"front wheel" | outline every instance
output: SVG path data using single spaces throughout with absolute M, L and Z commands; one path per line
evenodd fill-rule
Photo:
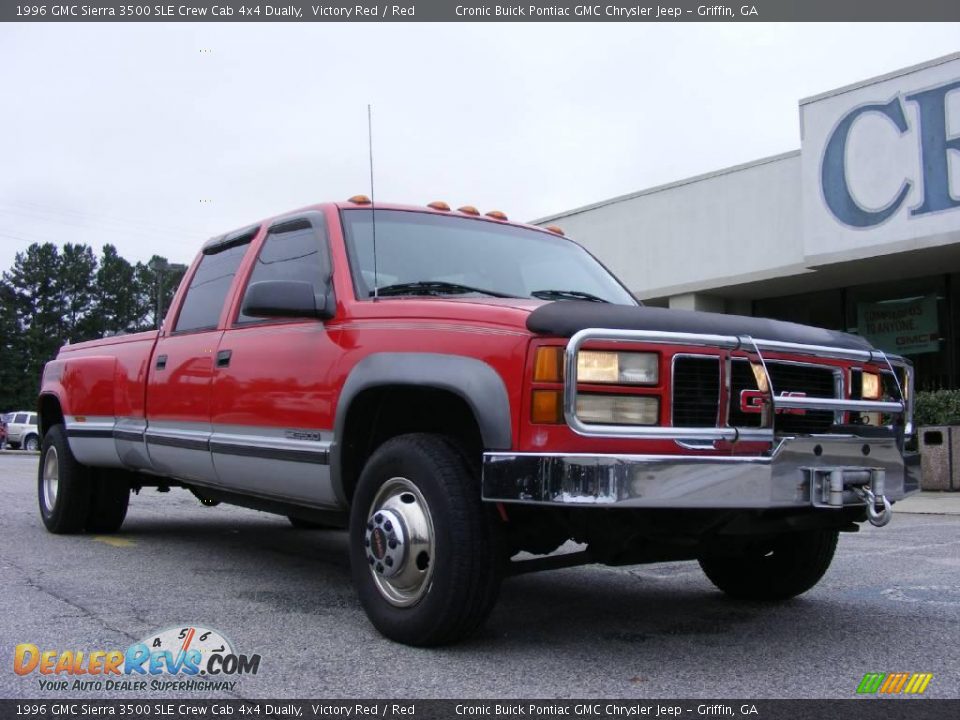
M 40 444 L 37 435 L 30 435 L 24 440 L 23 447 L 25 450 L 34 452 L 40 450 Z
M 780 601 L 799 595 L 814 587 L 823 576 L 831 563 L 838 540 L 838 530 L 816 530 L 779 535 L 757 543 L 740 556 L 705 556 L 698 559 L 702 569 L 713 584 L 728 595 L 739 599 L 755 601 Z
M 481 625 L 494 605 L 499 587 L 501 565 L 491 520 L 481 500 L 477 475 L 453 441 L 434 434 L 408 434 L 388 440 L 374 452 L 362 471 L 353 500 L 350 521 L 350 552 L 352 575 L 362 605 L 374 626 L 389 639 L 415 646 L 434 646 L 454 642 L 471 634 Z

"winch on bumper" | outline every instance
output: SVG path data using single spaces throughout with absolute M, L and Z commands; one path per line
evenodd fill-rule
M 637 330 L 586 329 L 572 335 L 565 352 L 564 407 L 567 424 L 578 434 L 590 437 L 673 440 L 681 447 L 701 451 L 714 448 L 716 441 L 761 440 L 770 443 L 770 450 L 762 455 L 673 454 L 669 455 L 490 452 L 484 455 L 482 488 L 484 501 L 538 505 L 690 509 L 865 508 L 868 521 L 880 527 L 890 521 L 892 503 L 919 489 L 920 470 L 919 453 L 903 453 L 903 438 L 912 432 L 913 369 L 901 358 L 875 351 L 766 341 L 745 336 L 728 336 Z M 763 428 L 702 428 L 600 426 L 583 423 L 577 415 L 577 355 L 582 345 L 591 340 L 692 345 L 748 354 L 766 377 L 765 403 L 774 411 L 811 409 L 833 411 L 839 419 L 845 412 L 884 412 L 902 416 L 900 427 L 868 428 L 864 432 L 779 436 L 773 426 L 775 411 Z M 881 363 L 895 376 L 893 362 L 904 370 L 904 386 L 897 380 L 898 401 L 868 401 L 845 398 L 841 381 L 838 397 L 802 397 L 776 396 L 763 351 Z M 723 370 L 726 394 L 730 392 L 729 370 Z

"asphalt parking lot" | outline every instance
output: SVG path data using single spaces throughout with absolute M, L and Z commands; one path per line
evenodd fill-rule
M 36 509 L 36 455 L 0 454 L 0 697 L 128 697 L 138 694 L 109 692 L 39 692 L 37 674 L 20 678 L 12 671 L 14 646 L 24 641 L 55 650 L 121 650 L 159 629 L 194 623 L 221 631 L 239 651 L 263 656 L 258 675 L 244 677 L 231 693 L 171 693 L 169 697 L 328 698 L 427 697 L 508 698 L 647 698 L 851 697 L 865 672 L 933 672 L 926 696 L 960 698 L 960 516 L 896 512 L 890 526 L 842 536 L 837 558 L 824 580 L 811 593 L 780 606 L 762 607 L 728 600 L 712 587 L 693 562 L 616 569 L 592 566 L 513 578 L 504 585 L 499 604 L 481 635 L 468 643 L 439 650 L 412 649 L 383 640 L 371 627 L 353 597 L 343 532 L 295 530 L 283 518 L 226 506 L 205 508 L 182 489 L 163 494 L 150 490 L 133 497 L 124 530 L 117 536 L 52 536 L 43 529 Z

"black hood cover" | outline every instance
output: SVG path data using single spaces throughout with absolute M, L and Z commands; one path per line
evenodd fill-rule
M 654 307 L 637 307 L 594 302 L 558 301 L 540 306 L 529 315 L 526 323 L 529 330 L 535 333 L 552 336 L 569 337 L 581 330 L 588 328 L 643 330 L 738 336 L 750 336 L 757 339 L 867 351 L 874 349 L 868 341 L 859 336 L 788 322 L 752 317 Z

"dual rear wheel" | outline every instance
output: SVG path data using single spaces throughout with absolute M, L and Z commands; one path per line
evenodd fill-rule
M 78 463 L 70 450 L 63 424 L 58 424 L 49 429 L 43 439 L 38 474 L 38 498 L 42 522 L 51 533 L 62 534 L 85 532 L 105 534 L 118 531 L 125 518 L 129 500 L 129 485 L 122 479 L 105 470 L 94 470 Z

